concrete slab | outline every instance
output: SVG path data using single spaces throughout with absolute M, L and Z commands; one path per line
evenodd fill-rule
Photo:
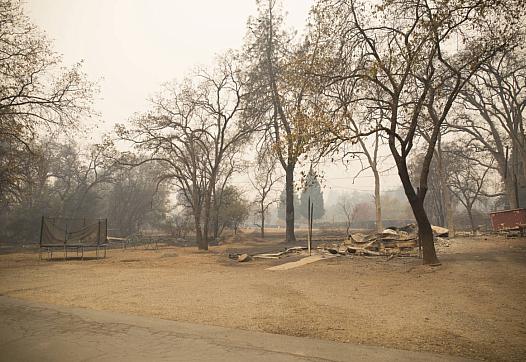
M 267 268 L 266 270 L 274 270 L 272 271 L 281 270 L 287 270 L 295 268 L 315 262 L 320 260 L 327 259 L 335 257 L 335 255 L 311 255 L 313 256 L 308 256 L 296 261 L 286 263 Z
M 349 344 L 241 330 L 135 316 L 117 313 L 34 303 L 0 296 L 0 361 L 213 361 L 352 361 L 461 361 L 462 359 L 428 353 L 411 352 L 378 347 Z

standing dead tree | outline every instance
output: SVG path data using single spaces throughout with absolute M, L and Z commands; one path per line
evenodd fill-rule
M 451 123 L 451 127 L 470 136 L 473 146 L 490 152 L 496 161 L 495 167 L 502 178 L 509 206 L 516 209 L 519 205 L 519 196 L 517 190 L 518 179 L 526 180 L 526 142 L 524 112 L 526 108 L 526 63 L 519 49 L 503 52 L 493 59 L 483 64 L 478 72 L 474 75 L 460 95 L 459 102 L 459 114 Z M 507 149 L 511 147 L 511 156 L 508 160 Z M 521 176 L 519 164 L 523 164 Z
M 230 54 L 219 60 L 219 66 L 211 73 L 200 71 L 197 76 L 201 80 L 199 96 L 195 105 L 202 110 L 201 116 L 209 120 L 205 132 L 209 145 L 209 150 L 205 153 L 209 178 L 209 188 L 204 197 L 204 236 L 207 241 L 209 234 L 208 230 L 212 198 L 219 177 L 225 165 L 230 166 L 232 171 L 222 172 L 224 186 L 234 171 L 234 159 L 258 128 L 258 120 L 243 116 L 245 101 L 247 80 L 237 63 L 234 55 Z
M 193 217 L 195 237 L 199 248 L 205 248 L 202 225 L 203 196 L 209 187 L 209 183 L 204 162 L 207 145 L 204 140 L 203 130 L 204 124 L 198 124 L 192 101 L 185 97 L 185 86 L 181 86 L 175 97 L 171 99 L 171 108 L 169 115 L 160 113 L 158 108 L 156 113 L 139 117 L 134 121 L 131 129 L 127 129 L 123 126 L 118 126 L 117 133 L 122 140 L 129 141 L 146 155 L 138 157 L 132 154 L 126 154 L 118 161 L 122 164 L 132 166 L 139 166 L 147 162 L 157 162 L 163 165 L 164 172 L 159 176 L 159 181 L 171 182 L 177 189 L 184 206 L 190 210 Z
M 121 139 L 132 143 L 145 154 L 145 160 L 128 163 L 134 165 L 155 161 L 165 164 L 167 168 L 162 180 L 174 182 L 194 217 L 196 238 L 199 249 L 207 250 L 213 196 L 220 178 L 225 182 L 232 174 L 224 170 L 239 153 L 257 127 L 253 119 L 242 117 L 245 80 L 232 55 L 220 59 L 217 67 L 211 71 L 199 70 L 192 79 L 188 79 L 181 85 L 169 85 L 152 100 L 154 107 L 151 112 L 136 119 L 132 128 L 128 131 L 124 126 L 117 129 Z
M 419 239 L 423 247 L 423 264 L 438 264 L 430 223 L 423 205 L 427 190 L 427 180 L 437 140 L 455 100 L 467 82 L 484 63 L 515 42 L 517 22 L 510 15 L 513 11 L 506 6 L 513 5 L 523 10 L 525 5 L 520 3 L 507 4 L 460 0 L 447 2 L 412 0 L 384 1 L 369 12 L 360 1 L 322 0 L 315 11 L 319 24 L 317 29 L 326 36 L 325 45 L 334 42 L 332 59 L 325 67 L 323 76 L 332 84 L 347 79 L 357 79 L 363 84 L 362 89 L 367 91 L 369 83 L 381 90 L 380 96 L 359 93 L 364 100 L 377 104 L 386 112 L 386 123 L 363 133 L 386 132 L 388 139 L 388 145 L 395 161 L 400 179 L 418 225 Z M 417 138 L 417 127 L 428 134 L 418 185 L 415 189 L 409 174 L 407 162 Z M 450 51 L 452 39 L 459 39 L 457 51 Z
M 367 136 L 361 136 L 367 132 L 366 128 L 373 124 L 375 129 L 382 124 L 385 113 L 380 103 L 373 107 L 360 102 L 364 99 L 356 98 L 356 93 L 359 86 L 357 79 L 347 79 L 336 83 L 324 90 L 324 96 L 328 99 L 326 103 L 330 117 L 323 124 L 324 130 L 319 133 L 326 133 L 321 146 L 323 155 L 338 155 L 342 157 L 342 161 L 348 157 L 359 158 L 361 167 L 354 177 L 356 178 L 362 173 L 368 170 L 372 172 L 374 179 L 374 192 L 376 228 L 379 233 L 383 230 L 380 176 L 379 166 L 380 162 L 379 149 L 382 139 L 379 131 Z
M 463 147 L 455 144 L 445 150 L 448 161 L 448 169 L 447 186 L 456 199 L 464 206 L 468 215 L 472 231 L 475 232 L 477 228 L 474 222 L 473 213 L 474 205 L 478 202 L 482 202 L 484 198 L 489 195 L 486 191 L 486 179 L 492 169 L 491 159 L 488 166 L 482 166 L 480 162 L 473 161 L 476 159 L 476 155 L 466 155 L 468 151 Z
M 260 215 L 260 226 L 261 238 L 265 238 L 265 222 L 268 211 L 271 205 L 279 202 L 279 198 L 274 194 L 276 185 L 281 182 L 284 176 L 276 174 L 276 160 L 270 152 L 260 152 L 254 174 L 250 181 L 256 192 L 256 197 L 254 202 L 257 206 L 256 214 Z
M 215 189 L 212 192 L 212 203 L 211 212 L 213 216 L 210 221 L 214 240 L 218 239 L 222 231 L 220 223 L 220 217 L 225 199 L 222 195 L 226 195 L 225 190 L 230 187 L 229 182 L 232 176 L 242 169 L 238 162 L 236 153 L 229 153 L 227 158 L 225 159 L 217 177 Z
M 338 202 L 338 206 L 340 207 L 343 212 L 345 216 L 346 228 L 346 235 L 349 236 L 350 234 L 350 230 L 353 222 L 357 214 L 357 210 L 356 206 L 352 201 L 349 196 L 345 196 L 343 199 Z

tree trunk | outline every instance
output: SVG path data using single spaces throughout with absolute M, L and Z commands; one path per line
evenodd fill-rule
M 286 242 L 296 242 L 294 227 L 295 227 L 294 222 L 294 164 L 288 163 L 286 170 Z
M 209 233 L 210 213 L 210 204 L 209 202 L 205 202 L 204 206 L 203 219 L 203 227 L 202 238 L 203 244 L 206 244 L 206 248 L 202 250 L 208 250 L 208 239 Z
M 467 211 L 470 223 L 472 232 L 474 233 L 476 232 L 476 228 L 474 222 L 472 213 L 472 209 L 469 207 L 467 207 L 466 210 Z
M 514 182 L 514 174 L 513 161 L 509 159 L 507 160 L 505 156 L 501 153 L 493 154 L 497 162 L 499 175 L 503 181 L 504 187 L 504 191 L 506 195 L 506 203 L 505 208 L 512 209 L 517 208 L 517 199 Z M 507 156 L 509 154 L 506 152 Z
M 420 199 L 415 195 L 414 199 L 409 201 L 414 215 L 417 222 L 418 230 L 418 235 L 423 251 L 423 264 L 430 265 L 435 265 L 440 263 L 436 255 L 436 252 L 434 244 L 433 235 L 430 223 L 422 203 Z
M 213 202 L 210 203 L 213 204 L 214 211 L 213 224 L 213 232 L 214 240 L 217 240 L 219 236 L 219 211 L 220 205 L 218 205 L 218 202 L 217 193 L 214 187 L 213 194 Z
M 416 220 L 418 229 L 418 236 L 423 249 L 423 264 L 428 265 L 439 265 L 440 263 L 436 255 L 431 225 L 424 208 L 423 201 L 416 193 L 411 183 L 406 164 L 402 161 L 397 163 L 398 172 L 403 185 L 406 196 L 409 202 Z
M 196 242 L 199 250 L 208 250 L 208 243 L 207 241 L 203 239 L 203 234 L 201 226 L 201 221 L 199 216 L 195 214 L 194 218 L 195 226 L 196 238 Z
M 506 193 L 508 204 L 508 208 L 513 209 L 518 208 L 517 198 L 518 200 L 515 184 L 515 175 L 514 171 L 512 167 L 509 167 L 508 171 L 507 176 L 504 180 L 505 191 Z
M 220 234 L 219 231 L 219 207 L 216 206 L 214 202 L 214 208 L 215 212 L 214 213 L 213 228 L 213 232 L 214 240 L 216 240 L 218 239 Z
M 452 198 L 448 188 L 446 187 L 444 191 L 445 206 L 446 212 L 447 223 L 447 227 L 449 231 L 448 234 L 451 239 L 455 236 L 455 230 L 453 214 Z
M 265 215 L 264 208 L 262 208 L 261 213 L 261 238 L 265 239 L 265 231 L 264 233 L 265 225 Z
M 376 228 L 378 233 L 381 233 L 383 230 L 382 214 L 381 207 L 380 184 L 380 177 L 378 171 L 373 169 L 373 172 L 375 180 L 375 198 L 376 220 Z
M 439 225 L 441 226 L 450 228 L 450 223 L 452 223 L 451 202 L 449 191 L 447 184 L 447 180 L 445 167 L 443 158 L 443 154 L 441 144 L 441 138 L 437 141 L 436 154 L 436 159 L 438 167 L 438 171 L 440 192 L 440 199 L 441 203 L 440 207 L 439 220 L 440 221 Z
M 203 244 L 207 244 L 204 250 L 208 250 L 209 234 L 210 218 L 210 214 L 212 202 L 212 193 L 215 188 L 215 178 L 213 175 L 210 180 L 210 184 L 209 189 L 206 193 L 203 208 Z

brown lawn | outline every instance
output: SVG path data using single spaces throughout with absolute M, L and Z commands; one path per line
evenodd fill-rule
M 299 259 L 295 256 L 277 260 L 256 260 L 244 263 L 228 260 L 229 251 L 269 251 L 284 248 L 278 241 L 280 235 L 274 234 L 266 243 L 246 233 L 229 244 L 212 247 L 209 252 L 199 252 L 194 248 L 162 246 L 157 250 L 131 249 L 109 249 L 107 258 L 97 260 L 39 261 L 36 252 L 22 252 L 0 255 L 0 294 L 33 301 L 111 311 L 298 336 L 305 336 L 345 342 L 384 346 L 410 350 L 429 351 L 490 360 L 523 360 L 526 355 L 526 239 L 508 239 L 493 237 L 461 238 L 453 239 L 449 248 L 440 249 L 441 267 L 423 267 L 417 258 L 397 258 L 387 261 L 385 257 L 341 257 L 323 260 L 294 269 L 281 271 L 264 270 L 270 266 Z

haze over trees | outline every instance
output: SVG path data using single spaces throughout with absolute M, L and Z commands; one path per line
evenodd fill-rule
M 194 220 L 196 240 L 200 249 L 207 250 L 210 232 L 212 206 L 220 197 L 216 193 L 222 194 L 229 179 L 235 171 L 236 159 L 258 126 L 254 119 L 242 116 L 246 109 L 243 101 L 246 94 L 245 87 L 247 80 L 232 54 L 219 59 L 215 69 L 209 70 L 201 69 L 181 84 L 168 84 L 152 101 L 153 109 L 149 112 L 137 116 L 131 127 L 119 126 L 118 131 L 120 139 L 132 143 L 143 156 L 124 162 L 134 166 L 150 162 L 158 162 L 165 166 L 165 172 L 159 181 L 172 182 L 178 189 L 185 205 L 191 210 Z
M 0 8 L 0 148 L 0 201 L 6 206 L 21 200 L 24 186 L 28 181 L 25 174 L 29 166 L 27 158 L 33 158 L 38 147 L 36 138 L 38 131 L 44 129 L 49 132 L 61 127 L 74 128 L 78 127 L 78 117 L 89 115 L 91 110 L 92 86 L 86 79 L 79 64 L 69 68 L 62 67 L 60 56 L 52 48 L 50 41 L 34 26 L 23 12 L 20 2 L 15 1 L 0 1 Z
M 166 82 L 150 99 L 150 106 L 120 125 L 99 144 L 91 144 L 80 138 L 83 121 L 96 113 L 92 105 L 95 86 L 88 81 L 79 64 L 65 68 L 50 42 L 25 16 L 18 1 L 0 0 L 0 217 L 2 238 L 32 240 L 35 230 L 19 233 L 28 224 L 35 225 L 42 214 L 66 217 L 108 217 L 115 232 L 126 236 L 144 229 L 167 231 L 195 240 L 199 249 L 207 250 L 210 241 L 218 240 L 226 228 L 236 232 L 249 216 L 250 198 L 255 206 L 262 238 L 270 208 L 276 207 L 286 226 L 285 241 L 296 240 L 294 225 L 304 214 L 309 196 L 314 205 L 314 218 L 330 217 L 323 189 L 317 177 L 324 164 L 359 157 L 362 163 L 355 175 L 369 172 L 374 182 L 374 197 L 370 200 L 342 199 L 338 207 L 349 233 L 352 222 L 374 220 L 377 231 L 382 231 L 387 215 L 407 216 L 398 199 L 383 192 L 381 177 L 390 166 L 395 168 L 418 229 L 425 264 L 438 264 L 430 223 L 453 228 L 454 214 L 464 207 L 472 229 L 477 229 L 476 211 L 492 203 L 502 208 L 524 206 L 526 179 L 526 142 L 524 130 L 526 83 L 524 41 L 524 1 L 458 0 L 437 1 L 401 0 L 378 1 L 316 0 L 303 35 L 290 30 L 278 0 L 257 0 L 257 12 L 248 21 L 244 46 L 218 56 L 209 67 L 197 67 L 177 82 L 167 73 Z M 236 185 L 235 179 L 251 174 L 247 189 Z M 297 176 L 307 167 L 311 168 L 302 187 Z
M 269 213 L 271 206 L 281 200 L 275 195 L 276 187 L 281 181 L 283 177 L 277 173 L 276 166 L 277 160 L 273 154 L 264 148 L 258 155 L 257 162 L 251 182 L 252 186 L 256 192 L 256 196 L 254 202 L 256 209 L 256 213 L 260 218 L 260 234 L 263 239 L 265 236 L 265 222 Z
M 323 193 L 321 187 L 318 177 L 311 168 L 305 177 L 304 186 L 301 193 L 300 200 L 300 211 L 302 216 L 307 220 L 309 212 L 308 211 L 309 200 L 312 205 L 313 211 L 313 219 L 321 219 L 325 213 Z

